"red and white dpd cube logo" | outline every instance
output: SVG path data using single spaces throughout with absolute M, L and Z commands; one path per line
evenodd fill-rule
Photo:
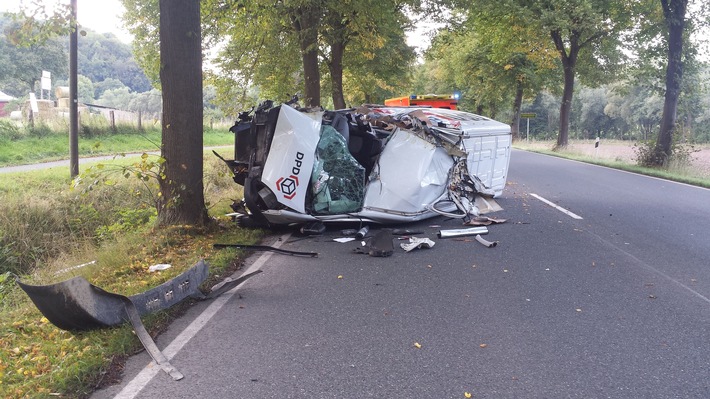
M 299 182 L 298 177 L 294 175 L 290 175 L 290 176 L 286 178 L 282 177 L 277 180 L 276 183 L 277 189 L 283 194 L 284 198 L 289 199 L 289 200 L 293 199 L 296 194 L 296 190 L 298 186 Z

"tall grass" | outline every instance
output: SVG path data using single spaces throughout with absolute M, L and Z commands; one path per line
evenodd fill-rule
M 211 275 L 222 275 L 235 267 L 235 250 L 214 251 L 212 243 L 226 241 L 252 243 L 259 239 L 260 232 L 240 229 L 226 219 L 208 229 L 180 226 L 161 228 L 154 226 L 154 210 L 148 206 L 149 201 L 135 193 L 145 188 L 133 178 L 116 181 L 110 186 L 98 184 L 85 195 L 79 190 L 72 190 L 64 167 L 47 170 L 0 175 L 0 229 L 2 246 L 5 256 L 0 263 L 3 271 L 10 270 L 22 275 L 23 280 L 36 284 L 46 284 L 81 275 L 94 284 L 111 292 L 129 295 L 144 291 L 176 276 L 201 258 L 209 260 Z M 101 380 L 114 359 L 134 352 L 141 347 L 128 324 L 116 328 L 76 333 L 59 330 L 43 317 L 7 274 L 0 273 L 0 395 L 4 398 L 49 397 L 87 397 Z M 205 197 L 210 203 L 210 215 L 217 216 L 229 211 L 229 203 L 242 195 L 240 188 L 232 181 L 226 165 L 212 155 L 205 154 Z M 142 319 L 152 334 L 161 329 L 169 320 L 174 312 L 162 312 Z M 174 267 L 158 273 L 148 273 L 148 267 L 156 263 L 170 263 Z M 122 159 L 114 162 L 130 163 L 136 160 Z M 80 268 L 71 267 L 96 261 Z M 221 152 L 227 154 L 232 150 L 228 148 Z
M 20 124 L 13 121 L 0 119 L 0 166 L 27 164 L 69 158 L 69 132 L 67 127 L 39 123 L 32 127 Z M 79 133 L 79 156 L 90 156 L 142 151 L 156 151 L 160 149 L 161 136 L 160 125 L 149 124 L 142 129 L 129 125 L 117 124 L 115 131 L 105 122 L 82 123 Z M 216 126 L 214 130 L 206 128 L 203 137 L 204 145 L 208 146 L 231 145 L 234 141 L 234 135 L 228 131 L 228 126 Z

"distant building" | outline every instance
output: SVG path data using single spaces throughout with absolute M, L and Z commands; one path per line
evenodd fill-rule
M 4 111 L 5 106 L 11 101 L 16 99 L 15 98 L 4 93 L 4 92 L 0 91 L 0 117 L 8 116 L 9 112 Z

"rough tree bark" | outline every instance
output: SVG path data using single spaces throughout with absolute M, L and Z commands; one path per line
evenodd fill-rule
M 666 71 L 666 89 L 660 129 L 655 148 L 655 155 L 652 160 L 655 166 L 663 166 L 672 155 L 672 149 L 673 135 L 676 123 L 677 105 L 681 89 L 683 70 L 682 57 L 684 41 L 683 34 L 685 27 L 685 17 L 688 0 L 661 0 L 665 21 L 669 32 L 667 53 L 668 57 L 668 63 Z
M 199 0 L 159 0 L 160 14 L 160 23 L 159 27 L 161 64 L 160 73 L 163 106 L 161 154 L 165 161 L 163 168 L 164 178 L 160 180 L 161 198 L 158 211 L 158 220 L 161 225 L 180 224 L 205 225 L 209 220 L 204 200 L 203 182 L 203 109 L 200 4 Z
M 570 37 L 569 50 L 566 49 L 565 44 L 559 31 L 552 31 L 551 36 L 560 55 L 564 73 L 564 86 L 562 99 L 560 107 L 560 120 L 559 131 L 555 148 L 563 148 L 568 145 L 569 135 L 570 114 L 572 106 L 575 80 L 576 65 L 580 48 L 579 39 L 575 34 Z
M 328 65 L 331 77 L 332 91 L 332 98 L 334 106 L 334 109 L 343 109 L 346 107 L 344 98 L 343 87 L 343 56 L 345 48 L 345 44 L 339 42 L 331 44 L 331 59 Z
M 303 98 L 305 107 L 316 107 L 320 105 L 320 73 L 318 61 L 318 25 L 321 19 L 321 11 L 316 5 L 308 5 L 298 9 L 292 18 L 292 22 L 294 29 L 297 33 L 302 58 L 303 66 L 305 92 Z

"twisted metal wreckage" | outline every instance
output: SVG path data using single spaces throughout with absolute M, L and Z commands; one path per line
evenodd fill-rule
M 484 117 L 460 111 L 419 107 L 388 107 L 371 105 L 349 110 L 302 112 L 288 104 L 277 106 L 267 100 L 254 110 L 240 114 L 239 122 L 231 129 L 235 134 L 235 160 L 224 160 L 233 172 L 235 182 L 244 186 L 244 199 L 232 207 L 243 214 L 243 221 L 262 226 L 354 221 L 386 224 L 418 221 L 438 215 L 465 219 L 469 222 L 476 222 L 480 206 L 489 204 L 483 197 L 499 197 L 505 185 L 510 155 L 510 126 Z M 166 309 L 187 298 L 208 299 L 229 291 L 261 270 L 218 284 L 206 296 L 198 289 L 208 275 L 208 265 L 201 261 L 182 274 L 159 286 L 140 294 L 129 297 L 105 291 L 79 276 L 53 285 L 35 286 L 16 281 L 50 322 L 62 329 L 76 331 L 115 326 L 129 321 L 152 359 L 176 381 L 184 377 L 160 351 L 142 324 L 140 317 L 149 313 Z M 374 235 L 369 243 L 358 251 L 373 256 L 389 256 L 393 252 L 391 231 L 384 230 Z M 453 231 L 439 231 L 439 238 L 476 234 L 477 241 L 490 248 L 496 244 L 482 239 L 479 234 L 487 233 L 485 226 Z M 234 247 L 259 250 L 272 250 L 294 256 L 317 256 L 317 253 L 288 251 L 269 247 L 232 244 L 214 244 L 215 248 Z M 405 251 L 435 245 L 431 240 L 419 238 L 402 245 Z M 485 224 L 505 221 L 486 217 Z
M 235 135 L 235 160 L 226 160 L 217 154 L 232 170 L 235 182 L 244 186 L 244 200 L 233 205 L 234 211 L 243 214 L 243 222 L 264 226 L 346 221 L 373 222 L 382 224 L 412 222 L 440 215 L 467 219 L 479 214 L 479 204 L 486 204 L 484 197 L 493 198 L 500 196 L 505 186 L 511 150 L 510 126 L 481 116 L 456 110 L 425 107 L 393 107 L 369 105 L 347 110 L 313 112 L 292 107 L 289 102 L 275 107 L 272 101 L 265 101 L 254 110 L 241 113 L 237 124 L 230 129 Z

